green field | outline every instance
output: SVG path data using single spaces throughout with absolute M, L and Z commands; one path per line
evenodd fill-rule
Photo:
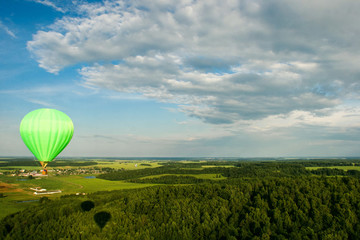
M 3 209 L 0 213 L 0 218 L 39 203 L 37 202 L 41 197 L 45 196 L 51 199 L 55 199 L 67 194 L 86 193 L 90 193 L 100 191 L 107 191 L 123 189 L 140 188 L 156 185 L 154 184 L 133 183 L 122 181 L 111 181 L 95 178 L 85 178 L 87 175 L 76 175 L 54 176 L 51 170 L 55 169 L 72 168 L 109 168 L 131 170 L 149 168 L 162 167 L 161 163 L 168 162 L 166 161 L 129 160 L 111 160 L 91 159 L 91 161 L 95 161 L 99 164 L 91 166 L 82 166 L 48 167 L 49 172 L 49 176 L 30 180 L 25 177 L 4 176 L 0 176 L 0 183 L 4 183 L 1 191 L 6 197 L 0 199 L 0 208 Z M 50 195 L 33 195 L 34 191 L 29 188 L 43 188 L 50 190 L 61 190 L 62 193 Z M 182 176 L 191 176 L 202 179 L 220 180 L 227 179 L 224 177 L 216 177 L 218 174 L 185 174 Z M 6 171 L 6 168 L 33 170 L 41 170 L 40 166 L 13 166 L 9 167 L 0 167 L 0 171 Z M 195 169 L 215 167 L 234 167 L 227 165 L 222 166 L 211 165 L 205 165 Z M 151 178 L 160 177 L 168 174 L 157 175 L 146 177 Z M 58 162 L 67 162 L 64 160 L 58 160 Z M 185 163 L 193 163 L 186 160 Z M 32 202 L 22 202 L 24 201 L 34 201 Z
M 84 178 L 87 176 L 77 175 L 73 176 L 51 176 L 38 179 L 23 181 L 16 181 L 15 177 L 1 177 L 0 180 L 3 184 L 7 182 L 12 183 L 11 188 L 2 188 L 2 192 L 6 197 L 0 199 L 0 219 L 7 215 L 21 210 L 35 204 L 40 204 L 37 202 L 21 202 L 25 201 L 39 200 L 43 195 L 33 195 L 34 191 L 29 189 L 36 187 L 44 188 L 48 190 L 61 190 L 62 193 L 50 195 L 45 195 L 47 197 L 51 199 L 57 198 L 63 195 L 81 193 L 90 193 L 100 191 L 106 191 L 123 189 L 140 188 L 156 185 L 154 184 L 150 184 L 130 183 L 123 181 L 110 181 L 94 178 Z
M 30 180 L 19 183 L 19 188 L 23 189 L 25 193 L 32 194 L 34 192 L 28 188 L 38 187 L 47 189 L 48 190 L 56 190 L 60 189 L 62 192 L 61 194 L 51 195 L 52 196 L 57 196 L 67 194 L 71 194 L 79 192 L 83 192 L 87 193 L 99 191 L 103 191 L 128 188 L 147 187 L 143 184 L 139 184 L 129 183 L 122 181 L 109 181 L 101 179 L 93 178 L 84 178 L 87 176 L 81 175 L 73 175 L 71 176 L 52 176 L 46 177 L 39 179 Z
M 60 196 L 68 194 L 85 193 L 90 193 L 100 191 L 107 191 L 123 189 L 138 188 L 152 186 L 155 184 L 149 184 L 131 183 L 123 181 L 110 181 L 94 178 L 88 178 L 84 175 L 57 176 L 53 176 L 53 173 L 49 171 L 49 176 L 30 180 L 25 177 L 4 176 L 0 174 L 0 183 L 1 184 L 0 192 L 6 197 L 0 198 L 0 219 L 7 215 L 24 209 L 33 205 L 39 205 L 38 200 L 45 195 L 33 195 L 34 191 L 29 189 L 37 187 L 44 188 L 48 190 L 61 190 L 62 193 L 45 196 L 51 199 L 59 198 Z M 123 169 L 128 170 L 141 169 L 161 166 L 157 161 L 141 161 L 119 160 L 111 161 L 96 159 L 97 165 L 89 166 L 84 166 L 48 167 L 48 170 L 68 168 L 90 168 L 94 167 L 101 168 L 107 167 L 117 169 Z M 41 170 L 40 166 L 13 166 L 9 167 L 0 167 L 0 171 L 8 171 L 6 168 L 32 170 Z M 24 201 L 32 201 L 30 202 L 22 202 Z M 20 181 L 21 179 L 25 181 Z
M 100 191 L 108 191 L 122 189 L 139 188 L 151 186 L 153 186 L 156 184 L 145 184 L 131 183 L 123 181 L 110 181 L 101 179 L 93 178 L 89 179 L 84 177 L 85 176 L 70 176 L 66 177 L 62 177 L 58 180 L 61 181 L 71 186 L 71 190 L 68 190 L 69 192 L 72 191 L 72 193 L 79 192 L 83 192 L 88 193 Z
M 0 219 L 1 219 L 8 215 L 25 209 L 34 205 L 38 205 L 40 203 L 38 202 L 22 202 L 16 203 L 19 201 L 28 201 L 25 199 L 27 198 L 22 195 L 20 195 L 12 193 L 6 193 L 7 197 L 3 198 L 0 198 L 0 204 L 1 208 L 0 215 Z M 30 198 L 29 198 L 28 200 L 35 200 Z

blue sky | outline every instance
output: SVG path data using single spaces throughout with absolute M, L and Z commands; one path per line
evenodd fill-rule
M 63 111 L 72 118 L 75 127 L 74 138 L 60 156 L 149 157 L 283 157 L 306 156 L 360 156 L 360 47 L 359 14 L 360 2 L 351 0 L 316 1 L 246 0 L 166 1 L 162 0 L 114 1 L 9 0 L 0 2 L 0 156 L 31 156 L 19 136 L 19 123 L 27 113 L 38 108 L 53 108 Z

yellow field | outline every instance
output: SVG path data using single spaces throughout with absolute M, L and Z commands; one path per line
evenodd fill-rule
M 131 170 L 149 168 L 160 167 L 159 162 L 150 161 L 132 160 L 124 160 L 108 161 L 104 160 L 98 161 L 97 159 L 98 164 L 94 166 L 99 167 L 108 167 L 117 169 L 121 169 L 122 168 L 127 170 Z M 152 166 L 145 166 L 140 164 L 148 164 Z
M 331 166 L 327 167 L 306 167 L 307 170 L 316 170 L 321 168 L 325 168 L 340 169 L 345 171 L 352 170 L 356 170 L 360 171 L 360 166 Z
M 219 174 L 158 174 L 160 175 L 155 175 L 143 177 L 141 179 L 158 178 L 162 176 L 189 176 L 201 179 L 221 180 L 223 180 L 227 178 Z M 216 176 L 220 176 L 221 177 L 216 178 Z
M 205 168 L 218 167 L 222 167 L 227 168 L 234 167 L 234 165 L 203 165 L 200 167 Z

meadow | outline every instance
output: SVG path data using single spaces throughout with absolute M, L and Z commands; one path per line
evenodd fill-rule
M 38 204 L 39 199 L 45 196 L 50 199 L 55 199 L 64 195 L 80 193 L 90 193 L 100 191 L 107 191 L 123 189 L 141 188 L 156 185 L 154 184 L 147 184 L 131 183 L 123 181 L 111 182 L 102 179 L 92 178 L 86 178 L 90 174 L 76 175 L 57 176 L 51 171 L 58 169 L 78 169 L 78 166 L 70 166 L 54 167 L 48 166 L 49 174 L 47 177 L 40 177 L 31 180 L 26 177 L 6 176 L 0 174 L 0 192 L 4 197 L 0 198 L 0 219 L 8 215 Z M 117 160 L 110 161 L 97 159 L 97 163 L 96 167 L 101 168 L 109 168 L 130 170 L 137 169 L 151 168 L 160 166 L 158 162 Z M 5 167 L 0 167 L 0 172 L 15 170 L 39 171 L 42 167 L 38 166 L 7 166 Z M 48 195 L 34 195 L 34 191 L 29 189 L 38 187 L 50 190 L 61 190 L 62 192 L 58 194 Z M 1 158 L 2 162 L 8 162 L 12 160 L 11 158 Z M 69 160 L 59 160 L 58 163 L 64 163 L 69 162 Z M 84 169 L 93 167 L 91 166 L 83 166 Z M 78 161 L 81 163 L 84 161 Z

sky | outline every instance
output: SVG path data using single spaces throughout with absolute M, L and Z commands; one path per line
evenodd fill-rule
M 32 156 L 19 135 L 19 124 L 26 113 L 39 108 L 54 108 L 64 112 L 74 121 L 74 137 L 59 157 L 321 157 L 360 156 L 360 27 L 360 1 L 348 0 L 286 0 L 181 0 L 177 1 L 155 0 L 110 0 L 106 1 L 64 0 L 0 0 L 0 156 Z

